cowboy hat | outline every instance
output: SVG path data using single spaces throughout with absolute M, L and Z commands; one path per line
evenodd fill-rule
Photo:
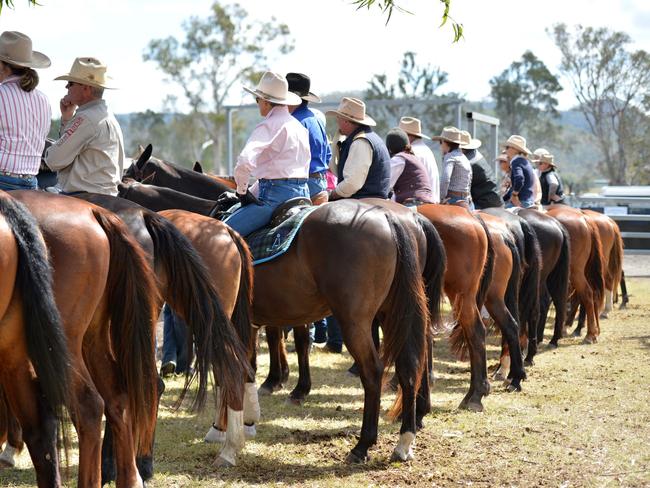
M 36 69 L 49 67 L 51 63 L 50 59 L 42 53 L 32 50 L 32 42 L 30 38 L 24 34 L 16 31 L 4 31 L 0 36 L 0 60 L 8 64 L 16 66 Z
M 452 126 L 448 126 L 443 128 L 440 136 L 433 136 L 430 140 L 437 141 L 445 141 L 461 145 L 469 141 L 469 137 L 464 137 L 461 130 Z
M 465 141 L 469 141 L 470 142 L 465 142 L 461 145 L 461 149 L 471 150 L 478 149 L 482 144 L 481 140 L 480 140 L 476 138 L 472 138 L 470 133 L 467 131 L 461 131 L 465 139 Z
M 544 148 L 539 148 L 533 152 L 531 157 L 531 161 L 538 164 L 545 163 L 550 165 L 554 167 L 556 166 L 554 162 L 554 157 L 549 151 Z
M 299 96 L 289 91 L 287 79 L 283 76 L 273 72 L 267 71 L 262 76 L 256 88 L 252 89 L 247 87 L 243 87 L 246 91 L 252 94 L 256 97 L 278 105 L 301 105 L 301 100 Z
M 56 77 L 55 80 L 63 80 L 99 88 L 110 89 L 117 88 L 109 85 L 112 78 L 106 74 L 107 66 L 96 58 L 90 57 L 77 57 L 74 61 L 69 73 Z
M 526 146 L 526 139 L 519 135 L 511 135 L 503 146 L 504 148 L 511 147 L 518 150 L 520 152 L 524 153 L 528 155 L 532 154 L 530 150 Z
M 299 96 L 303 100 L 316 103 L 321 103 L 321 99 L 316 95 L 310 91 L 310 78 L 305 74 L 289 72 L 286 76 L 289 91 Z
M 375 126 L 376 122 L 370 117 L 366 115 L 365 110 L 366 107 L 364 102 L 360 99 L 348 97 L 343 97 L 337 110 L 331 110 L 326 112 L 326 115 L 334 114 L 361 125 L 371 126 Z
M 509 163 L 509 161 L 506 153 L 504 152 L 502 152 L 495 158 L 495 162 L 504 162 Z
M 412 117 L 402 117 L 399 122 L 399 128 L 408 134 L 414 136 L 427 139 L 432 139 L 428 136 L 422 134 L 421 129 L 421 122 L 419 119 Z

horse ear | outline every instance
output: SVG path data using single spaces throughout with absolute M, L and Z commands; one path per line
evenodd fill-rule
M 142 170 L 147 161 L 151 158 L 152 152 L 152 146 L 150 143 L 144 150 L 141 154 L 136 162 L 136 167 L 140 170 Z
M 155 177 L 156 172 L 152 172 L 151 174 L 144 178 L 139 182 L 142 184 L 151 184 L 151 182 Z
M 194 171 L 199 173 L 203 173 L 203 170 L 201 165 L 200 162 L 196 161 L 194 164 L 193 169 Z

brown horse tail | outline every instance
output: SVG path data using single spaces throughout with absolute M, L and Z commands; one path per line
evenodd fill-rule
M 426 366 L 426 353 L 428 334 L 428 317 L 427 298 L 418 264 L 417 248 L 410 234 L 394 216 L 386 214 L 397 251 L 395 272 L 389 295 L 389 305 L 383 325 L 384 337 L 382 356 L 385 368 L 394 363 L 399 373 L 414 379 L 416 392 L 419 387 L 423 372 Z M 445 263 L 444 256 L 439 256 L 435 261 L 433 273 L 443 275 Z M 402 399 L 399 395 L 388 415 L 394 418 L 402 411 Z M 440 300 L 440 296 L 433 296 L 434 301 Z
M 609 281 L 612 285 L 612 292 L 617 293 L 622 278 L 624 246 L 619 227 L 612 219 L 612 225 L 614 229 L 615 239 L 614 244 L 610 252 L 608 267 Z
M 121 377 L 119 379 L 128 396 L 134 434 L 137 440 L 138 455 L 143 447 L 152 445 L 157 407 L 157 373 L 154 349 L 154 330 L 158 313 L 157 306 L 160 302 L 154 275 L 141 248 L 130 234 L 121 220 L 113 214 L 100 208 L 93 208 L 94 216 L 107 235 L 110 246 L 110 263 L 107 281 L 108 305 L 110 312 L 110 328 L 112 347 Z
M 0 213 L 5 219 L 13 233 L 18 248 L 18 260 L 16 284 L 22 298 L 26 346 L 28 355 L 39 381 L 39 387 L 47 405 L 58 419 L 59 425 L 59 434 L 67 453 L 69 443 L 63 407 L 68 404 L 68 393 L 70 389 L 69 373 L 71 362 L 61 318 L 55 300 L 52 285 L 52 269 L 48 260 L 48 251 L 36 221 L 24 205 L 3 192 L 0 198 Z
M 558 226 L 561 230 L 563 236 L 563 240 L 558 261 L 546 280 L 548 291 L 554 302 L 556 317 L 555 322 L 557 330 L 554 330 L 554 337 L 561 337 L 561 329 L 566 320 L 568 292 L 570 271 L 570 237 L 564 225 L 558 222 Z M 545 323 L 541 322 L 537 332 L 538 338 L 543 337 Z
M 415 216 L 426 238 L 427 252 L 425 266 L 422 275 L 424 281 L 429 310 L 430 325 L 435 328 L 440 322 L 440 315 L 442 292 L 444 281 L 444 274 L 446 266 L 446 254 L 444 245 L 435 227 L 432 222 L 421 214 L 416 213 Z
M 589 258 L 587 262 L 585 272 L 588 282 L 593 290 L 594 300 L 596 307 L 597 315 L 602 308 L 605 295 L 604 264 L 604 257 L 598 229 L 596 223 L 589 219 L 585 219 L 590 228 L 591 238 L 591 249 Z
M 228 230 L 238 250 L 241 257 L 242 266 L 240 276 L 240 284 L 236 302 L 231 319 L 236 331 L 240 338 L 243 344 L 248 345 L 248 357 L 251 358 L 256 346 L 256 335 L 252 333 L 252 313 L 253 291 L 253 273 L 252 256 L 248 246 L 242 237 L 228 226 Z M 254 373 L 251 371 L 249 375 L 249 381 L 254 381 Z
M 539 315 L 540 276 L 541 272 L 541 253 L 538 240 L 535 231 L 527 221 L 520 219 L 521 226 L 524 236 L 524 248 L 525 256 L 521 256 L 525 259 L 527 265 L 522 279 L 519 297 L 520 327 L 521 332 L 528 323 L 528 335 L 529 339 L 536 338 L 537 322 Z
M 481 225 L 487 238 L 487 256 L 476 299 L 477 306 L 480 308 L 484 305 L 488 289 L 492 279 L 494 268 L 495 255 L 493 241 L 490 233 L 484 221 L 478 213 L 474 215 Z

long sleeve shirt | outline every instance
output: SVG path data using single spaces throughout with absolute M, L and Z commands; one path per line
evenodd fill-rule
M 251 134 L 239 156 L 234 171 L 234 175 L 238 193 L 243 194 L 247 191 L 251 177 L 260 179 L 297 178 L 308 178 L 311 157 L 309 145 L 309 135 L 304 126 L 290 114 L 286 106 L 274 106 L 262 122 L 257 125 Z
M 530 162 L 525 158 L 521 156 L 517 156 L 510 162 L 511 172 L 510 176 L 511 180 L 511 194 L 513 193 L 517 194 L 520 201 L 528 200 L 532 198 L 534 201 L 534 195 L 536 184 L 536 178 Z
M 336 193 L 342 197 L 346 198 L 350 197 L 359 191 L 365 183 L 372 163 L 373 153 L 372 147 L 369 142 L 362 137 L 359 137 L 352 142 L 343 170 L 343 180 L 338 183 L 335 189 Z M 332 170 L 332 165 L 329 166 L 333 173 L 337 174 L 336 165 Z
M 292 114 L 307 130 L 309 134 L 309 144 L 311 157 L 309 171 L 310 173 L 319 173 L 325 171 L 328 167 L 332 154 L 325 129 L 325 125 L 307 105 L 304 101 Z
M 449 191 L 457 192 L 469 195 L 471 186 L 472 174 L 472 170 L 469 161 L 459 148 L 445 154 L 443 161 L 443 170 L 440 185 L 440 196 L 441 200 L 445 199 Z
M 46 152 L 46 163 L 49 168 L 58 172 L 58 186 L 65 192 L 85 191 L 117 196 L 117 186 L 121 180 L 124 164 L 124 147 L 122 131 L 115 117 L 108 109 L 105 100 L 99 99 L 80 106 L 71 120 L 60 129 L 60 137 Z
M 18 174 L 34 175 L 38 173 L 46 138 L 50 130 L 51 118 L 51 109 L 47 97 L 37 89 L 27 92 L 22 89 L 19 84 L 20 78 L 16 76 L 10 76 L 0 84 L 0 171 Z
M 423 163 L 428 173 L 432 191 L 434 203 L 439 203 L 440 199 L 440 180 L 438 168 L 435 157 L 432 151 L 421 138 L 419 139 L 415 139 L 411 144 L 413 152 Z

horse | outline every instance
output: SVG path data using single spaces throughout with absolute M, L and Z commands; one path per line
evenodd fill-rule
M 3 412 L 4 421 L 18 426 L 6 407 L 17 414 L 36 474 L 38 487 L 56 487 L 61 485 L 57 444 L 57 429 L 65 446 L 70 445 L 63 419 L 63 408 L 69 404 L 69 391 L 72 381 L 70 370 L 71 359 L 66 342 L 61 318 L 54 299 L 52 271 L 48 261 L 48 253 L 37 223 L 26 208 L 4 192 L 0 192 L 0 308 L 0 356 L 2 360 L 0 371 L 0 408 Z M 20 447 L 18 440 L 11 439 L 14 443 Z
M 603 256 L 601 243 L 596 224 L 587 218 L 580 210 L 564 205 L 549 206 L 548 214 L 558 220 L 566 229 L 570 237 L 570 288 L 575 294 L 580 304 L 585 307 L 588 329 L 584 342 L 589 344 L 597 342 L 600 331 L 598 314 L 604 298 Z

